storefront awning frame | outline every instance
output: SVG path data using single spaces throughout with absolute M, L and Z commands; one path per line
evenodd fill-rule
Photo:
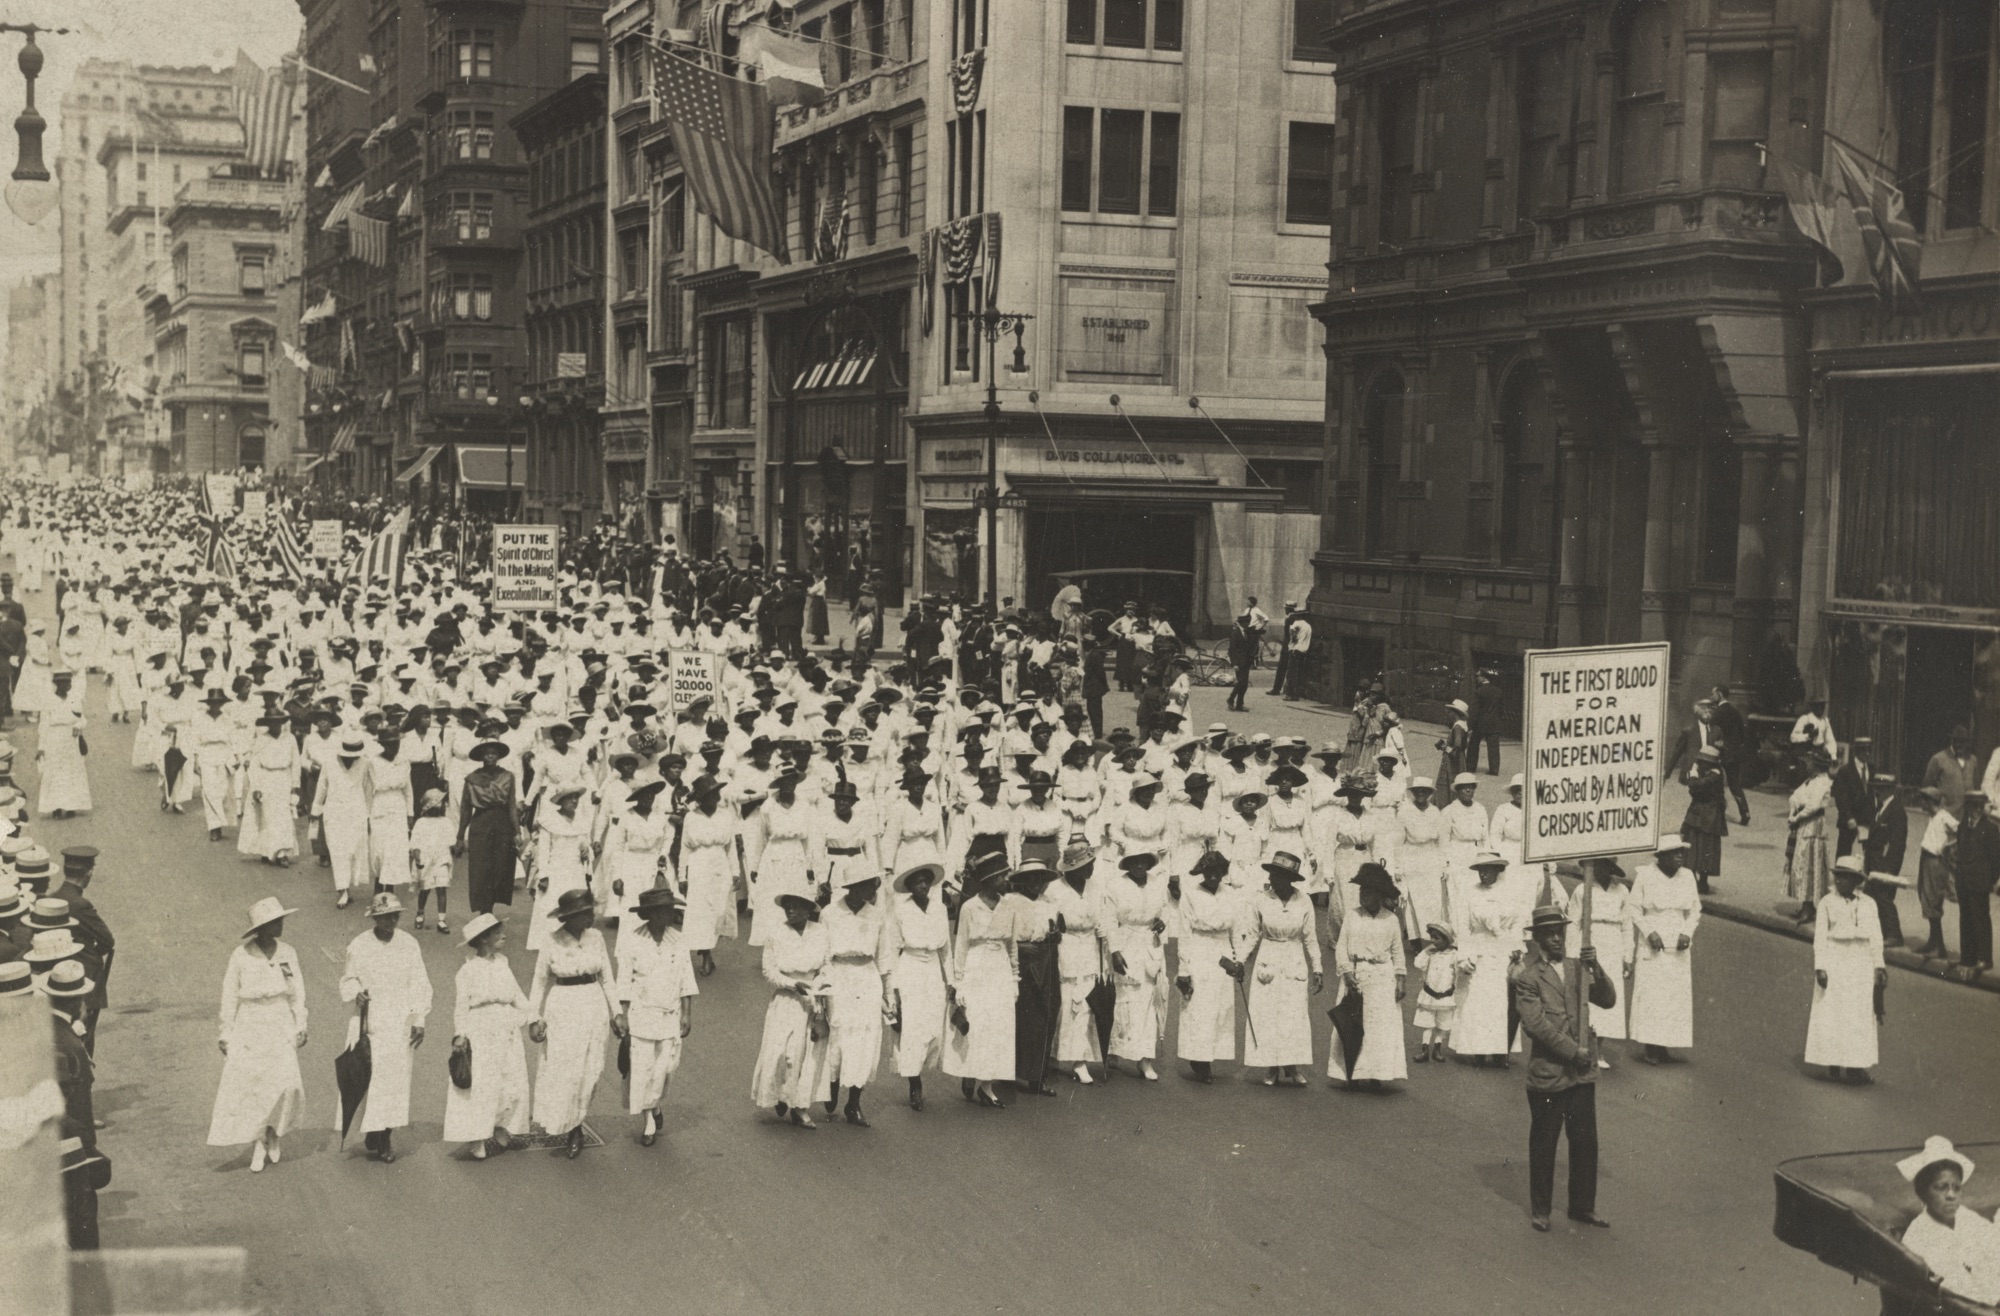
M 522 445 L 479 444 L 457 444 L 454 451 L 459 485 L 463 488 L 503 490 L 511 487 L 519 490 L 524 484 L 526 451 Z M 506 474 L 510 452 L 513 464 L 511 486 Z
M 1201 505 L 1220 503 L 1240 503 L 1251 507 L 1276 509 L 1282 506 L 1285 492 L 1280 489 L 1225 485 L 1214 479 L 1163 480 L 1106 478 L 1075 479 L 1062 475 L 1010 474 L 1006 477 L 1010 492 L 1036 504 L 1115 501 L 1127 504 L 1156 504 Z
M 427 445 L 419 456 L 411 462 L 406 469 L 394 476 L 394 483 L 407 483 L 424 472 L 436 459 L 443 450 L 443 445 Z

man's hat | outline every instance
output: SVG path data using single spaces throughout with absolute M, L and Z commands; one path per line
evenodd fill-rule
M 100 852 L 97 848 L 85 845 L 65 847 L 61 852 L 66 873 L 84 873 L 92 871 Z
M 1535 906 L 1530 923 L 1530 932 L 1536 932 L 1551 927 L 1567 927 L 1570 922 L 1563 910 L 1554 904 Z
M 36 981 L 36 989 L 45 997 L 61 999 L 88 996 L 94 989 L 96 984 L 88 975 L 85 966 L 79 962 L 70 960 L 59 963 Z

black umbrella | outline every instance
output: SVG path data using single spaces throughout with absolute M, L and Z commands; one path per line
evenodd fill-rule
M 163 755 L 163 765 L 166 796 L 171 799 L 179 776 L 186 762 L 186 755 L 176 746 L 170 746 Z
M 1359 993 L 1349 991 L 1327 1012 L 1342 1048 L 1343 1063 L 1347 1078 L 1351 1080 L 1356 1063 L 1361 1052 L 1364 1037 L 1363 1004 Z
M 359 1015 L 359 1027 L 355 1042 L 335 1057 L 334 1066 L 339 1105 L 337 1119 L 342 1143 L 360 1106 L 365 1099 L 372 1079 L 372 1055 L 367 1033 L 366 1006 Z

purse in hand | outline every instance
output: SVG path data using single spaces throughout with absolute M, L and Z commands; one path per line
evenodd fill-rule
M 455 1088 L 468 1091 L 472 1082 L 472 1055 L 469 1041 L 453 1046 L 448 1059 L 448 1073 Z

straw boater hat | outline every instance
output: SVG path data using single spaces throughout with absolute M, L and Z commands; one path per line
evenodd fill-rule
M 1286 878 L 1295 882 L 1302 882 L 1306 876 L 1301 869 L 1301 861 L 1297 855 L 1281 851 L 1273 854 L 1270 860 L 1261 866 L 1271 876 Z
M 1488 850 L 1481 850 L 1475 854 L 1469 866 L 1476 870 L 1490 868 L 1503 869 L 1508 866 L 1508 861 L 1496 851 Z
M 32 993 L 34 986 L 32 970 L 24 960 L 0 962 L 0 997 L 20 996 Z
M 39 978 L 34 985 L 43 996 L 60 999 L 86 996 L 94 990 L 96 984 L 88 975 L 84 964 L 73 960 L 67 960 L 57 965 Z
M 286 907 L 277 897 L 267 896 L 255 903 L 248 912 L 247 919 L 248 925 L 243 935 L 248 938 L 264 927 L 297 912 L 296 908 Z
M 41 897 L 33 899 L 21 926 L 31 934 L 75 927 L 79 924 L 72 914 L 69 902 L 62 898 Z
M 1654 848 L 1655 855 L 1685 851 L 1690 848 L 1678 833 L 1667 833 L 1660 836 Z
M 461 929 L 462 943 L 467 946 L 475 944 L 478 939 L 490 931 L 502 926 L 501 920 L 489 912 L 474 915 Z
M 22 958 L 31 964 L 51 964 L 82 954 L 86 948 L 76 940 L 69 928 L 34 933 L 29 949 L 22 954 Z
M 1434 781 L 1428 777 L 1419 776 L 1411 778 L 1407 785 L 1407 789 L 1411 794 L 1420 791 L 1435 791 Z

